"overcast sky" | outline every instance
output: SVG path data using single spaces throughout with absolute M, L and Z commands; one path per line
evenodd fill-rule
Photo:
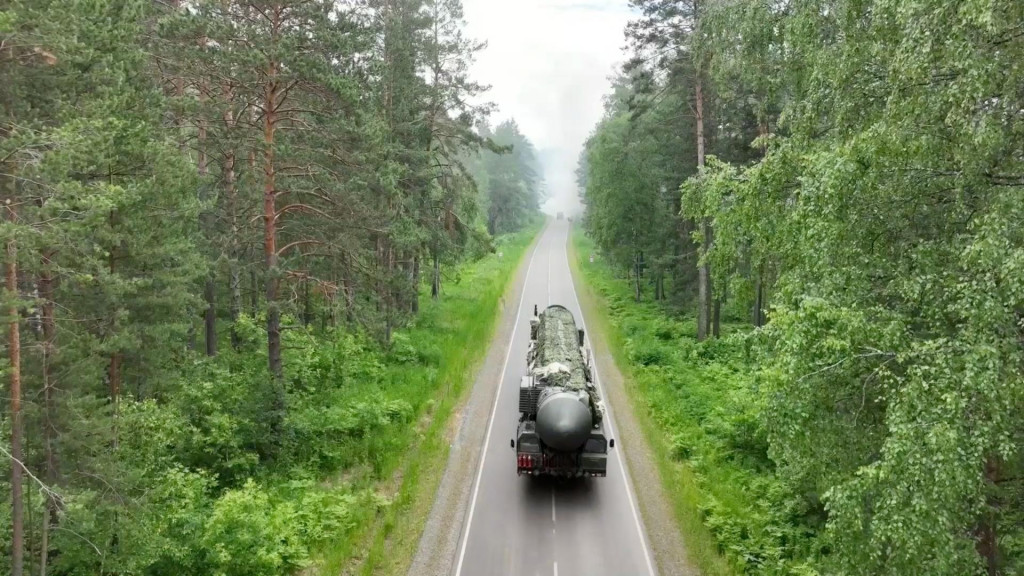
M 544 211 L 573 210 L 578 206 L 574 172 L 582 144 L 602 114 L 602 96 L 609 90 L 609 78 L 625 58 L 621 49 L 624 44 L 623 29 L 630 16 L 627 0 L 463 0 L 469 35 L 489 44 L 478 56 L 474 69 L 474 79 L 492 86 L 487 98 L 498 105 L 498 112 L 491 118 L 494 124 L 511 117 L 517 121 L 522 132 L 533 142 L 544 165 L 547 191 L 551 197 Z

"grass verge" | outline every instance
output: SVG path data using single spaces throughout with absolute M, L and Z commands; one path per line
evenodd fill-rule
M 450 445 L 445 433 L 454 409 L 461 403 L 486 352 L 500 312 L 500 302 L 524 255 L 542 227 L 539 222 L 521 233 L 500 238 L 496 248 L 501 257 L 494 254 L 461 269 L 454 280 L 446 285 L 441 299 L 435 303 L 428 295 L 421 296 L 421 313 L 415 325 L 397 337 L 421 355 L 426 348 L 434 370 L 425 383 L 430 395 L 410 427 L 409 436 L 386 465 L 378 491 L 384 492 L 390 501 L 365 528 L 342 542 L 338 542 L 324 553 L 320 573 L 335 576 L 342 573 L 398 575 L 407 572 L 444 471 Z
M 723 325 L 723 339 L 696 342 L 694 318 L 676 318 L 656 302 L 635 302 L 631 281 L 622 277 L 600 257 L 592 241 L 579 229 L 572 230 L 570 265 L 582 282 L 586 298 L 592 300 L 596 328 L 605 334 L 612 354 L 625 379 L 625 386 L 642 430 L 652 448 L 660 476 L 687 547 L 688 557 L 705 576 L 795 573 L 811 547 L 806 514 L 775 477 L 764 431 L 757 424 L 757 405 L 750 367 L 746 360 L 744 336 L 749 329 L 741 323 Z

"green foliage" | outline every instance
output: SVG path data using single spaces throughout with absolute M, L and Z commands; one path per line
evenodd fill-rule
M 278 503 L 272 502 L 269 495 L 249 479 L 240 489 L 227 491 L 214 505 L 202 535 L 202 545 L 210 550 L 211 558 L 210 567 L 213 574 L 228 576 L 257 575 L 273 575 L 292 571 L 305 565 L 308 560 L 304 549 L 298 542 L 299 538 L 297 516 L 294 505 L 287 502 Z
M 263 457 L 267 432 L 258 397 L 266 388 L 265 358 L 254 352 L 225 353 L 214 359 L 193 359 L 176 382 L 160 386 L 167 398 L 124 403 L 118 419 L 118 447 L 112 452 L 96 445 L 114 441 L 110 428 L 79 418 L 67 431 L 77 442 L 65 441 L 63 457 L 75 460 L 92 481 L 62 487 L 61 530 L 52 532 L 51 547 L 61 552 L 50 567 L 58 573 L 90 573 L 108 570 L 141 574 L 282 574 L 319 565 L 326 550 L 346 561 L 360 552 L 360 541 L 380 514 L 398 514 L 388 486 L 396 470 L 419 458 L 409 452 L 422 440 L 421 420 L 430 419 L 433 438 L 442 430 L 458 394 L 448 388 L 455 381 L 461 389 L 470 377 L 471 358 L 482 355 L 491 322 L 480 322 L 482 316 L 493 316 L 508 281 L 537 227 L 515 237 L 498 239 L 507 251 L 503 258 L 493 255 L 462 267 L 463 283 L 452 288 L 440 302 L 427 300 L 419 320 L 405 332 L 397 333 L 390 350 L 362 333 L 295 331 L 286 333 L 287 449 L 274 461 Z M 69 412 L 101 412 L 102 400 L 90 399 L 67 405 Z M 432 460 L 419 466 L 441 461 L 437 451 L 426 451 Z
M 486 229 L 492 235 L 506 234 L 525 228 L 538 216 L 541 197 L 541 182 L 542 176 L 533 145 L 520 131 L 514 120 L 506 120 L 493 129 L 486 125 L 480 127 L 480 135 L 490 141 L 490 147 L 481 151 L 478 157 L 470 159 L 470 170 L 474 175 L 479 188 L 486 216 Z
M 29 477 L 18 480 L 9 460 L 3 459 L 2 495 L 24 486 L 26 517 L 0 511 L 4 535 L 23 535 L 27 571 L 60 574 L 281 574 L 305 568 L 328 547 L 352 557 L 377 516 L 391 512 L 392 480 L 438 409 L 439 398 L 485 347 L 480 316 L 492 315 L 510 274 L 536 229 L 537 177 L 530 143 L 510 121 L 491 134 L 483 123 L 489 108 L 467 69 L 479 45 L 466 36 L 460 0 L 345 1 L 317 0 L 150 2 L 146 0 L 12 0 L 0 6 L 0 69 L 5 81 L 0 88 L 0 235 L 15 290 L 3 293 L 5 361 L 20 351 L 21 364 L 4 363 L 4 382 L 21 382 L 23 433 L 6 418 L 3 442 L 21 446 Z M 484 228 L 486 196 L 509 200 L 496 232 L 523 232 L 513 238 L 495 238 Z M 492 195 L 467 161 L 483 148 L 496 185 Z M 8 328 L 20 328 L 20 347 L 7 340 Z M 432 284 L 434 299 L 420 296 Z
M 686 98 L 673 91 L 659 101 L 648 103 L 640 78 L 622 77 L 616 81 L 615 92 L 606 103 L 606 116 L 591 135 L 581 156 L 579 175 L 586 183 L 582 199 L 586 207 L 584 218 L 585 226 L 603 253 L 622 269 L 648 276 L 651 282 L 662 283 L 671 276 L 673 301 L 678 305 L 688 304 L 692 296 L 693 268 L 687 264 L 697 261 L 688 255 L 694 249 L 685 231 L 688 224 L 679 219 L 678 182 L 693 172 L 693 166 L 685 160 L 694 149 L 693 142 L 683 137 L 692 127 L 692 121 L 680 111 L 688 105 Z M 638 116 L 637 107 L 645 109 L 646 113 Z
M 663 478 L 680 517 L 686 518 L 684 536 L 693 547 L 695 559 L 706 574 L 746 573 L 767 574 L 799 574 L 809 552 L 815 551 L 815 511 L 808 501 L 777 476 L 769 452 L 767 430 L 759 423 L 762 411 L 751 365 L 746 359 L 747 335 L 738 325 L 724 325 L 728 338 L 698 342 L 693 337 L 692 322 L 673 318 L 657 303 L 635 303 L 628 282 L 614 277 L 614 268 L 604 259 L 592 264 L 582 258 L 576 263 L 588 285 L 599 296 L 598 308 L 605 308 L 613 352 L 629 375 L 632 397 L 652 427 L 647 430 L 662 461 Z M 578 254 L 588 254 L 594 247 L 592 241 L 578 232 L 572 237 Z
M 985 537 L 1016 504 L 1003 485 L 1006 470 L 1018 468 L 1022 459 L 1019 415 L 1024 395 L 1019 376 L 1019 315 L 1024 298 L 1006 282 L 1024 252 L 1019 233 L 1008 223 L 1019 221 L 1019 186 L 1007 186 L 1001 176 L 1021 172 L 1019 119 L 1010 119 L 1004 106 L 1017 109 L 1021 100 L 1004 82 L 1021 76 L 1021 67 L 1004 60 L 1022 52 L 1020 38 L 1007 36 L 1024 16 L 1016 2 L 956 7 L 940 2 L 874 2 L 870 20 L 861 20 L 862 6 L 828 15 L 806 7 L 780 16 L 793 52 L 784 65 L 804 71 L 783 117 L 791 135 L 730 188 L 738 203 L 753 207 L 718 230 L 749 239 L 759 251 L 780 256 L 779 304 L 766 331 L 762 372 L 772 452 L 788 480 L 821 496 L 828 513 L 827 539 L 833 551 L 824 564 L 851 574 L 962 574 L 1009 570 L 1020 551 Z M 714 197 L 714 179 L 697 187 Z
M 758 0 L 719 3 L 635 1 L 641 15 L 628 29 L 638 56 L 629 68 L 639 89 L 649 85 L 669 93 L 678 77 L 687 85 L 706 71 L 704 90 L 716 130 L 742 146 L 711 146 L 707 165 L 697 174 L 676 177 L 682 218 L 709 222 L 714 234 L 694 236 L 712 270 L 716 296 L 768 310 L 767 325 L 741 342 L 726 338 L 713 349 L 695 351 L 670 339 L 673 331 L 655 328 L 651 339 L 643 339 L 645 321 L 624 327 L 642 380 L 651 372 L 666 383 L 681 380 L 688 371 L 722 365 L 734 345 L 749 361 L 738 384 L 715 394 L 713 404 L 728 406 L 728 421 L 698 413 L 701 428 L 675 431 L 672 452 L 688 459 L 699 477 L 709 461 L 725 476 L 729 466 L 691 447 L 709 440 L 775 484 L 778 490 L 743 484 L 747 490 L 761 492 L 772 507 L 745 513 L 779 533 L 808 529 L 810 546 L 785 535 L 782 555 L 724 512 L 736 500 L 715 493 L 741 475 L 702 487 L 711 528 L 730 555 L 752 574 L 780 569 L 855 575 L 936 574 L 1017 574 L 1020 569 L 1020 470 L 1024 467 L 1022 339 L 1024 237 L 1021 233 L 1024 132 L 1021 111 L 1024 4 L 1010 0 L 954 3 L 941 0 L 777 3 Z M 622 227 L 612 212 L 588 222 L 590 234 L 612 263 L 623 266 L 611 238 Z M 701 398 L 701 385 L 684 384 L 654 405 Z M 645 158 L 630 158 L 621 171 L 644 191 Z M 610 112 L 591 142 L 614 135 L 617 116 Z M 587 196 L 617 193 L 587 177 Z M 600 156 L 587 157 L 588 177 L 600 173 Z M 738 393 L 752 409 L 728 405 Z M 675 365 L 676 354 L 690 357 L 694 365 Z M 614 316 L 630 308 L 625 301 L 610 308 Z M 735 543 L 749 537 L 758 553 Z M 670 146 L 656 146 L 655 155 L 675 150 Z M 657 114 L 657 103 L 637 114 Z

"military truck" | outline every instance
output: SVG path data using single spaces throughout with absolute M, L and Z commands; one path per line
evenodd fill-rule
M 590 355 L 584 346 L 585 337 L 583 329 L 577 328 L 573 314 L 562 305 L 551 305 L 539 313 L 536 305 L 530 324 L 530 340 L 527 355 L 528 371 L 521 381 L 519 393 L 519 419 L 516 438 L 510 442 L 517 453 L 517 473 L 521 475 L 572 478 L 606 476 L 608 450 L 614 447 L 614 440 L 606 437 L 604 425 L 605 408 L 592 377 Z

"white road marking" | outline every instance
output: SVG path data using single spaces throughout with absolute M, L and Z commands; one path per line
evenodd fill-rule
M 553 568 L 554 576 L 558 576 L 558 567 L 557 562 L 554 562 L 553 564 Z
M 551 259 L 550 252 L 547 259 L 548 261 L 547 277 L 546 281 L 547 285 L 547 306 L 551 306 Z
M 552 490 L 552 522 L 555 523 L 556 521 L 555 497 L 555 491 L 553 487 Z
M 486 457 L 496 412 L 500 398 L 502 385 L 520 320 L 523 304 L 529 283 L 530 274 L 536 253 L 541 244 L 546 226 L 531 255 L 523 285 L 521 297 L 517 311 L 513 330 L 504 362 L 492 410 L 486 434 L 478 472 L 473 493 L 465 530 L 462 541 L 462 546 L 455 574 L 460 576 L 464 560 L 479 490 Z
M 626 464 L 624 458 L 619 458 L 620 469 L 634 520 L 643 549 L 648 571 L 651 576 L 655 574 L 648 546 L 643 531 L 638 512 L 632 493 L 631 486 L 628 480 L 625 469 Z M 589 345 L 589 331 L 586 327 L 582 309 L 577 294 L 568 259 L 568 244 L 571 240 L 571 233 L 567 233 L 566 246 L 564 252 L 573 295 L 577 308 L 580 312 L 580 322 L 586 334 L 586 340 Z M 594 379 L 602 398 L 604 398 L 608 416 L 607 420 L 609 432 L 609 437 L 614 438 L 614 434 L 610 404 L 608 402 L 608 397 L 602 387 L 598 373 L 596 359 L 592 367 Z M 616 446 L 621 449 L 621 442 Z M 556 566 L 556 576 L 557 576 L 557 564 Z

